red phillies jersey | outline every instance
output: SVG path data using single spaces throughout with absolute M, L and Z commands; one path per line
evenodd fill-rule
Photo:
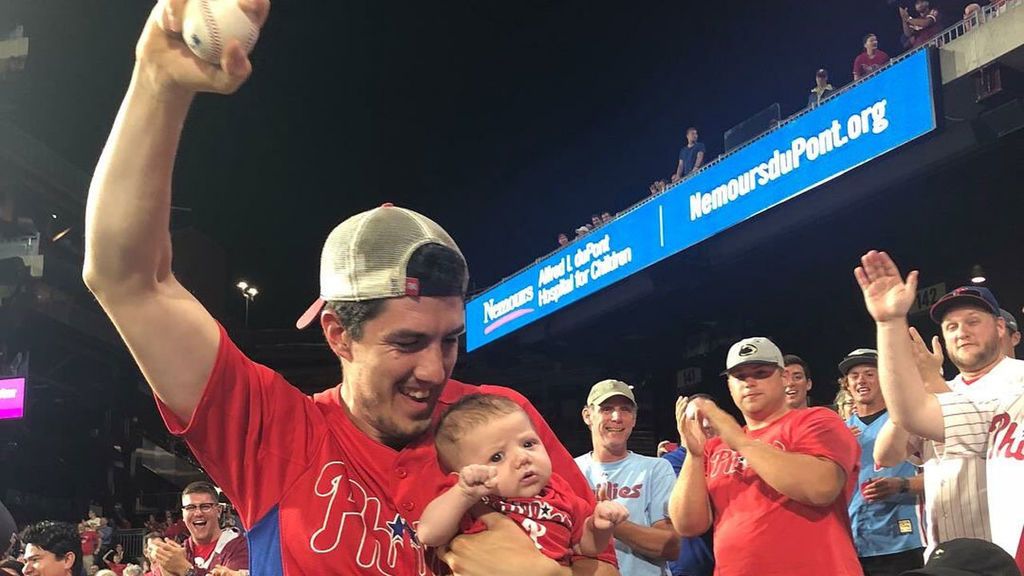
M 548 485 L 534 498 L 516 498 L 484 497 L 483 504 L 509 517 L 522 527 L 531 538 L 538 549 L 547 556 L 568 566 L 573 558 L 573 548 L 581 539 L 586 519 L 593 514 L 594 504 L 577 495 L 569 484 L 557 473 L 553 473 Z M 475 533 L 486 529 L 484 522 L 467 517 L 461 527 L 461 533 Z
M 246 358 L 230 340 L 222 326 L 217 359 L 201 399 L 189 423 L 183 423 L 158 399 L 157 404 L 170 432 L 183 436 L 199 461 L 236 507 L 248 531 L 250 571 L 261 576 L 381 574 L 398 576 L 434 574 L 415 535 L 416 524 L 425 507 L 444 488 L 446 477 L 438 465 L 432 433 L 398 451 L 369 438 L 350 421 L 340 399 L 340 385 L 309 398 L 288 383 L 281 375 Z M 526 411 L 551 457 L 553 469 L 564 477 L 574 492 L 593 502 L 588 485 L 571 458 L 534 407 L 519 393 L 503 387 L 470 385 L 451 380 L 446 384 L 434 417 L 460 397 L 473 393 L 499 394 L 515 400 Z M 614 550 L 610 545 L 600 559 L 615 564 Z
M 830 410 L 818 407 L 791 411 L 761 430 L 745 430 L 748 436 L 785 451 L 826 458 L 838 464 L 846 474 L 845 490 L 827 507 L 817 507 L 799 503 L 779 493 L 760 478 L 737 452 L 732 450 L 719 438 L 709 439 L 705 449 L 705 467 L 714 520 L 715 576 L 748 575 L 754 568 L 758 575 L 792 576 L 798 574 L 818 574 L 834 576 L 859 576 L 863 573 L 854 549 L 847 507 L 858 479 L 860 446 L 839 416 Z

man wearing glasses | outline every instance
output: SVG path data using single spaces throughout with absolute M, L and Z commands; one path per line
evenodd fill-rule
M 189 484 L 182 493 L 182 513 L 189 535 L 183 546 L 171 540 L 156 540 L 151 543 L 153 548 L 150 552 L 154 565 L 154 574 L 161 576 L 248 576 L 249 553 L 246 539 L 234 528 L 222 529 L 219 523 L 222 511 L 216 488 L 208 482 L 200 481 Z
M 712 526 L 717 574 L 827 574 L 835 576 L 863 575 L 853 544 L 847 508 L 858 476 L 859 446 L 837 414 L 825 408 L 791 409 L 787 403 L 784 358 L 777 346 L 766 338 L 754 337 L 735 343 L 728 352 L 726 367 L 730 395 L 745 419 L 745 428 L 708 398 L 679 399 L 676 408 L 677 426 L 688 452 L 671 497 L 669 511 L 673 527 L 684 536 L 697 536 Z

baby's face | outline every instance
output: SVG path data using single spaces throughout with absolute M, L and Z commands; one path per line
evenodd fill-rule
M 551 462 L 545 448 L 526 414 L 520 411 L 515 413 L 496 417 L 486 425 L 474 430 L 459 441 L 459 467 L 474 464 L 494 466 L 498 470 L 496 493 L 503 497 L 534 497 L 547 485 L 551 475 Z

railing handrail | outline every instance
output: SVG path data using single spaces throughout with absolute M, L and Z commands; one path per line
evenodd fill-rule
M 937 34 L 925 44 L 892 58 L 884 65 L 861 78 L 853 81 L 834 91 L 823 102 L 831 99 L 847 91 L 883 70 L 922 50 L 932 47 L 938 48 L 962 36 L 1013 6 L 1024 4 L 1024 0 L 1005 0 L 984 7 L 967 18 L 962 19 Z M 813 107 L 806 107 L 781 120 L 775 127 L 760 134 L 734 149 L 720 155 L 700 168 L 697 173 L 705 170 L 721 162 L 789 123 L 810 112 Z M 686 181 L 690 175 L 680 181 L 667 185 L 664 191 L 656 195 L 649 195 L 616 214 L 615 220 L 638 209 L 662 194 L 666 193 Z M 473 292 L 467 296 L 471 298 L 497 287 L 513 278 L 531 265 L 527 265 L 487 287 Z M 560 246 L 535 259 L 534 263 L 550 256 L 564 247 Z M 577 236 L 568 245 L 580 240 Z

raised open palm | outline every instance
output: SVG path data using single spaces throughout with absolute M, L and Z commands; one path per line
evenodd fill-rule
M 911 271 L 904 280 L 894 262 L 887 253 L 872 250 L 861 257 L 861 265 L 855 269 L 854 274 L 862 290 L 867 310 L 876 322 L 883 322 L 905 317 L 916 298 L 918 271 Z

